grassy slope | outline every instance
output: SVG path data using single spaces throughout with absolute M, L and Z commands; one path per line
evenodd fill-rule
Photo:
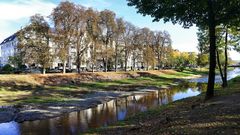
M 151 110 L 144 112 L 120 122 L 116 125 L 105 128 L 94 130 L 88 134 L 121 134 L 125 133 L 132 134 L 240 134 L 240 114 L 239 110 L 240 108 L 239 104 L 240 100 L 240 76 L 229 81 L 229 87 L 225 88 L 226 89 L 218 88 L 216 89 L 214 98 L 206 102 L 205 103 L 204 99 L 205 92 L 198 96 L 189 98 L 174 102 L 156 109 Z
M 90 93 L 95 90 L 133 90 L 137 87 L 144 87 L 148 86 L 161 87 L 165 87 L 169 85 L 173 84 L 174 80 L 194 75 L 196 73 L 187 71 L 186 72 L 164 71 L 158 72 L 160 71 L 151 71 L 147 72 L 143 72 L 139 73 L 142 77 L 130 78 L 120 79 L 116 79 L 116 75 L 117 76 L 127 73 L 122 72 L 114 73 L 96 73 L 92 75 L 96 74 L 101 77 L 110 77 L 110 80 L 90 81 L 80 81 L 80 83 L 74 84 L 44 85 L 38 80 L 43 76 L 39 75 L 0 75 L 0 105 L 7 105 L 23 103 L 35 103 L 58 102 L 66 102 L 71 100 L 75 98 L 81 98 L 85 94 Z M 52 79 L 56 79 L 62 76 L 58 74 L 56 75 L 50 75 L 44 76 Z M 68 74 L 66 78 L 70 80 L 74 74 Z M 127 74 L 135 74 L 138 72 L 130 72 Z M 115 78 L 112 81 L 111 78 Z

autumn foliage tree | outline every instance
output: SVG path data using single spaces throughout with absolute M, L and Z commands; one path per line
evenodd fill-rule
M 132 24 L 128 22 L 124 22 L 125 30 L 125 32 L 123 34 L 123 42 L 124 48 L 123 46 L 124 58 L 124 69 L 126 72 L 129 65 L 128 64 L 128 60 L 133 49 L 132 46 L 132 41 L 133 33 L 135 29 L 135 26 Z
M 72 43 L 76 50 L 76 62 L 78 73 L 80 73 L 84 54 L 86 54 L 90 40 L 88 36 L 87 38 L 86 28 L 87 30 L 87 16 L 85 8 L 81 6 L 75 6 L 75 20 L 72 22 L 73 24 L 74 29 L 73 30 Z
M 159 71 L 162 67 L 163 69 L 163 65 L 165 61 L 168 51 L 168 49 L 171 49 L 171 41 L 170 34 L 166 31 L 162 32 L 160 31 L 156 31 L 154 35 L 153 48 L 155 55 L 156 53 L 157 59 L 157 63 L 158 65 L 157 66 Z
M 52 62 L 52 54 L 49 42 L 50 42 L 50 28 L 47 22 L 44 18 L 44 17 L 39 14 L 36 14 L 30 18 L 30 24 L 23 29 L 18 33 L 18 39 L 19 41 L 18 48 L 20 51 L 20 53 L 23 58 L 24 63 L 39 65 L 42 67 L 42 73 L 45 74 L 46 70 L 46 68 L 50 67 L 50 66 Z
M 100 33 L 100 28 L 98 24 L 99 20 L 99 14 L 98 12 L 93 10 L 93 9 L 90 8 L 86 10 L 86 18 L 87 22 L 86 27 L 86 32 L 88 37 L 90 41 L 90 43 L 88 47 L 90 51 L 90 59 L 88 60 L 91 66 L 91 69 L 93 73 L 94 71 L 94 67 L 96 67 L 97 55 L 97 50 L 99 49 Z
M 75 14 L 76 14 L 75 9 L 76 8 L 74 4 L 70 2 L 66 1 L 65 2 L 61 2 L 53 11 L 51 15 L 51 18 L 54 24 L 54 29 L 53 40 L 54 42 L 57 46 L 57 54 L 58 58 L 62 61 L 63 65 L 63 73 L 67 72 L 66 71 L 66 64 L 70 56 L 69 54 L 69 50 L 71 46 L 72 42 L 72 39 L 75 33 L 74 34 L 75 27 L 74 22 L 76 21 L 77 17 Z
M 115 50 L 115 59 L 114 57 L 115 61 L 114 65 L 115 67 L 115 72 L 117 71 L 119 56 L 119 55 L 122 50 L 120 47 L 120 46 L 123 42 L 124 35 L 125 31 L 126 27 L 125 29 L 125 24 L 122 18 L 117 18 L 116 21 L 116 26 L 114 34 Z
M 109 10 L 103 10 L 105 11 L 101 11 L 99 15 L 99 19 L 100 35 L 100 40 L 102 44 L 101 51 L 102 58 L 103 62 L 104 70 L 106 72 L 108 71 L 109 61 L 110 57 L 112 57 L 114 51 L 112 45 L 113 47 L 114 33 L 116 28 L 115 17 L 115 13 Z

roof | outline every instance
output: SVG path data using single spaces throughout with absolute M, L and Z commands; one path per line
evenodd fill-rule
M 0 45 L 14 40 L 17 36 L 18 35 L 14 34 L 4 40 L 3 41 Z

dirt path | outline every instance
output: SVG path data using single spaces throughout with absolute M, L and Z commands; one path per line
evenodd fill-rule
M 159 134 L 163 135 L 174 134 L 181 134 L 179 135 L 187 134 L 192 135 L 201 134 L 207 134 L 211 135 L 216 134 L 224 134 L 230 135 L 234 134 L 239 135 L 240 133 L 240 93 L 236 93 L 238 94 L 216 97 L 211 100 L 204 102 L 200 97 L 196 97 L 185 99 L 169 105 L 164 109 L 162 110 L 150 112 L 144 115 L 140 115 L 134 118 L 129 120 L 124 126 L 117 126 L 109 128 L 100 132 L 99 134 L 134 134 L 138 135 L 153 134 Z

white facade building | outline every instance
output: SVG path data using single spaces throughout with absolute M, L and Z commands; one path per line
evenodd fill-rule
M 18 51 L 17 48 L 18 42 L 17 35 L 15 34 L 5 39 L 0 45 L 0 67 L 1 67 L 9 63 L 9 58 L 10 56 L 14 56 L 17 52 Z M 74 46 L 71 46 L 69 49 L 69 57 L 67 63 L 67 68 L 70 69 L 76 69 L 76 65 L 74 63 L 76 56 L 76 50 Z M 51 68 L 61 67 L 62 66 L 62 62 L 57 58 L 55 58 L 52 64 Z M 54 53 L 56 48 L 55 48 L 53 43 L 51 42 L 50 42 L 51 52 Z M 81 66 L 85 66 L 87 65 L 83 65 Z
M 1 44 L 0 46 L 0 67 L 2 67 L 3 66 L 1 60 L 2 60 L 1 49 Z
M 10 56 L 15 56 L 13 55 L 17 52 L 17 48 L 18 40 L 16 34 L 13 35 L 5 39 L 0 45 L 0 66 L 2 66 L 8 64 L 8 61 Z

